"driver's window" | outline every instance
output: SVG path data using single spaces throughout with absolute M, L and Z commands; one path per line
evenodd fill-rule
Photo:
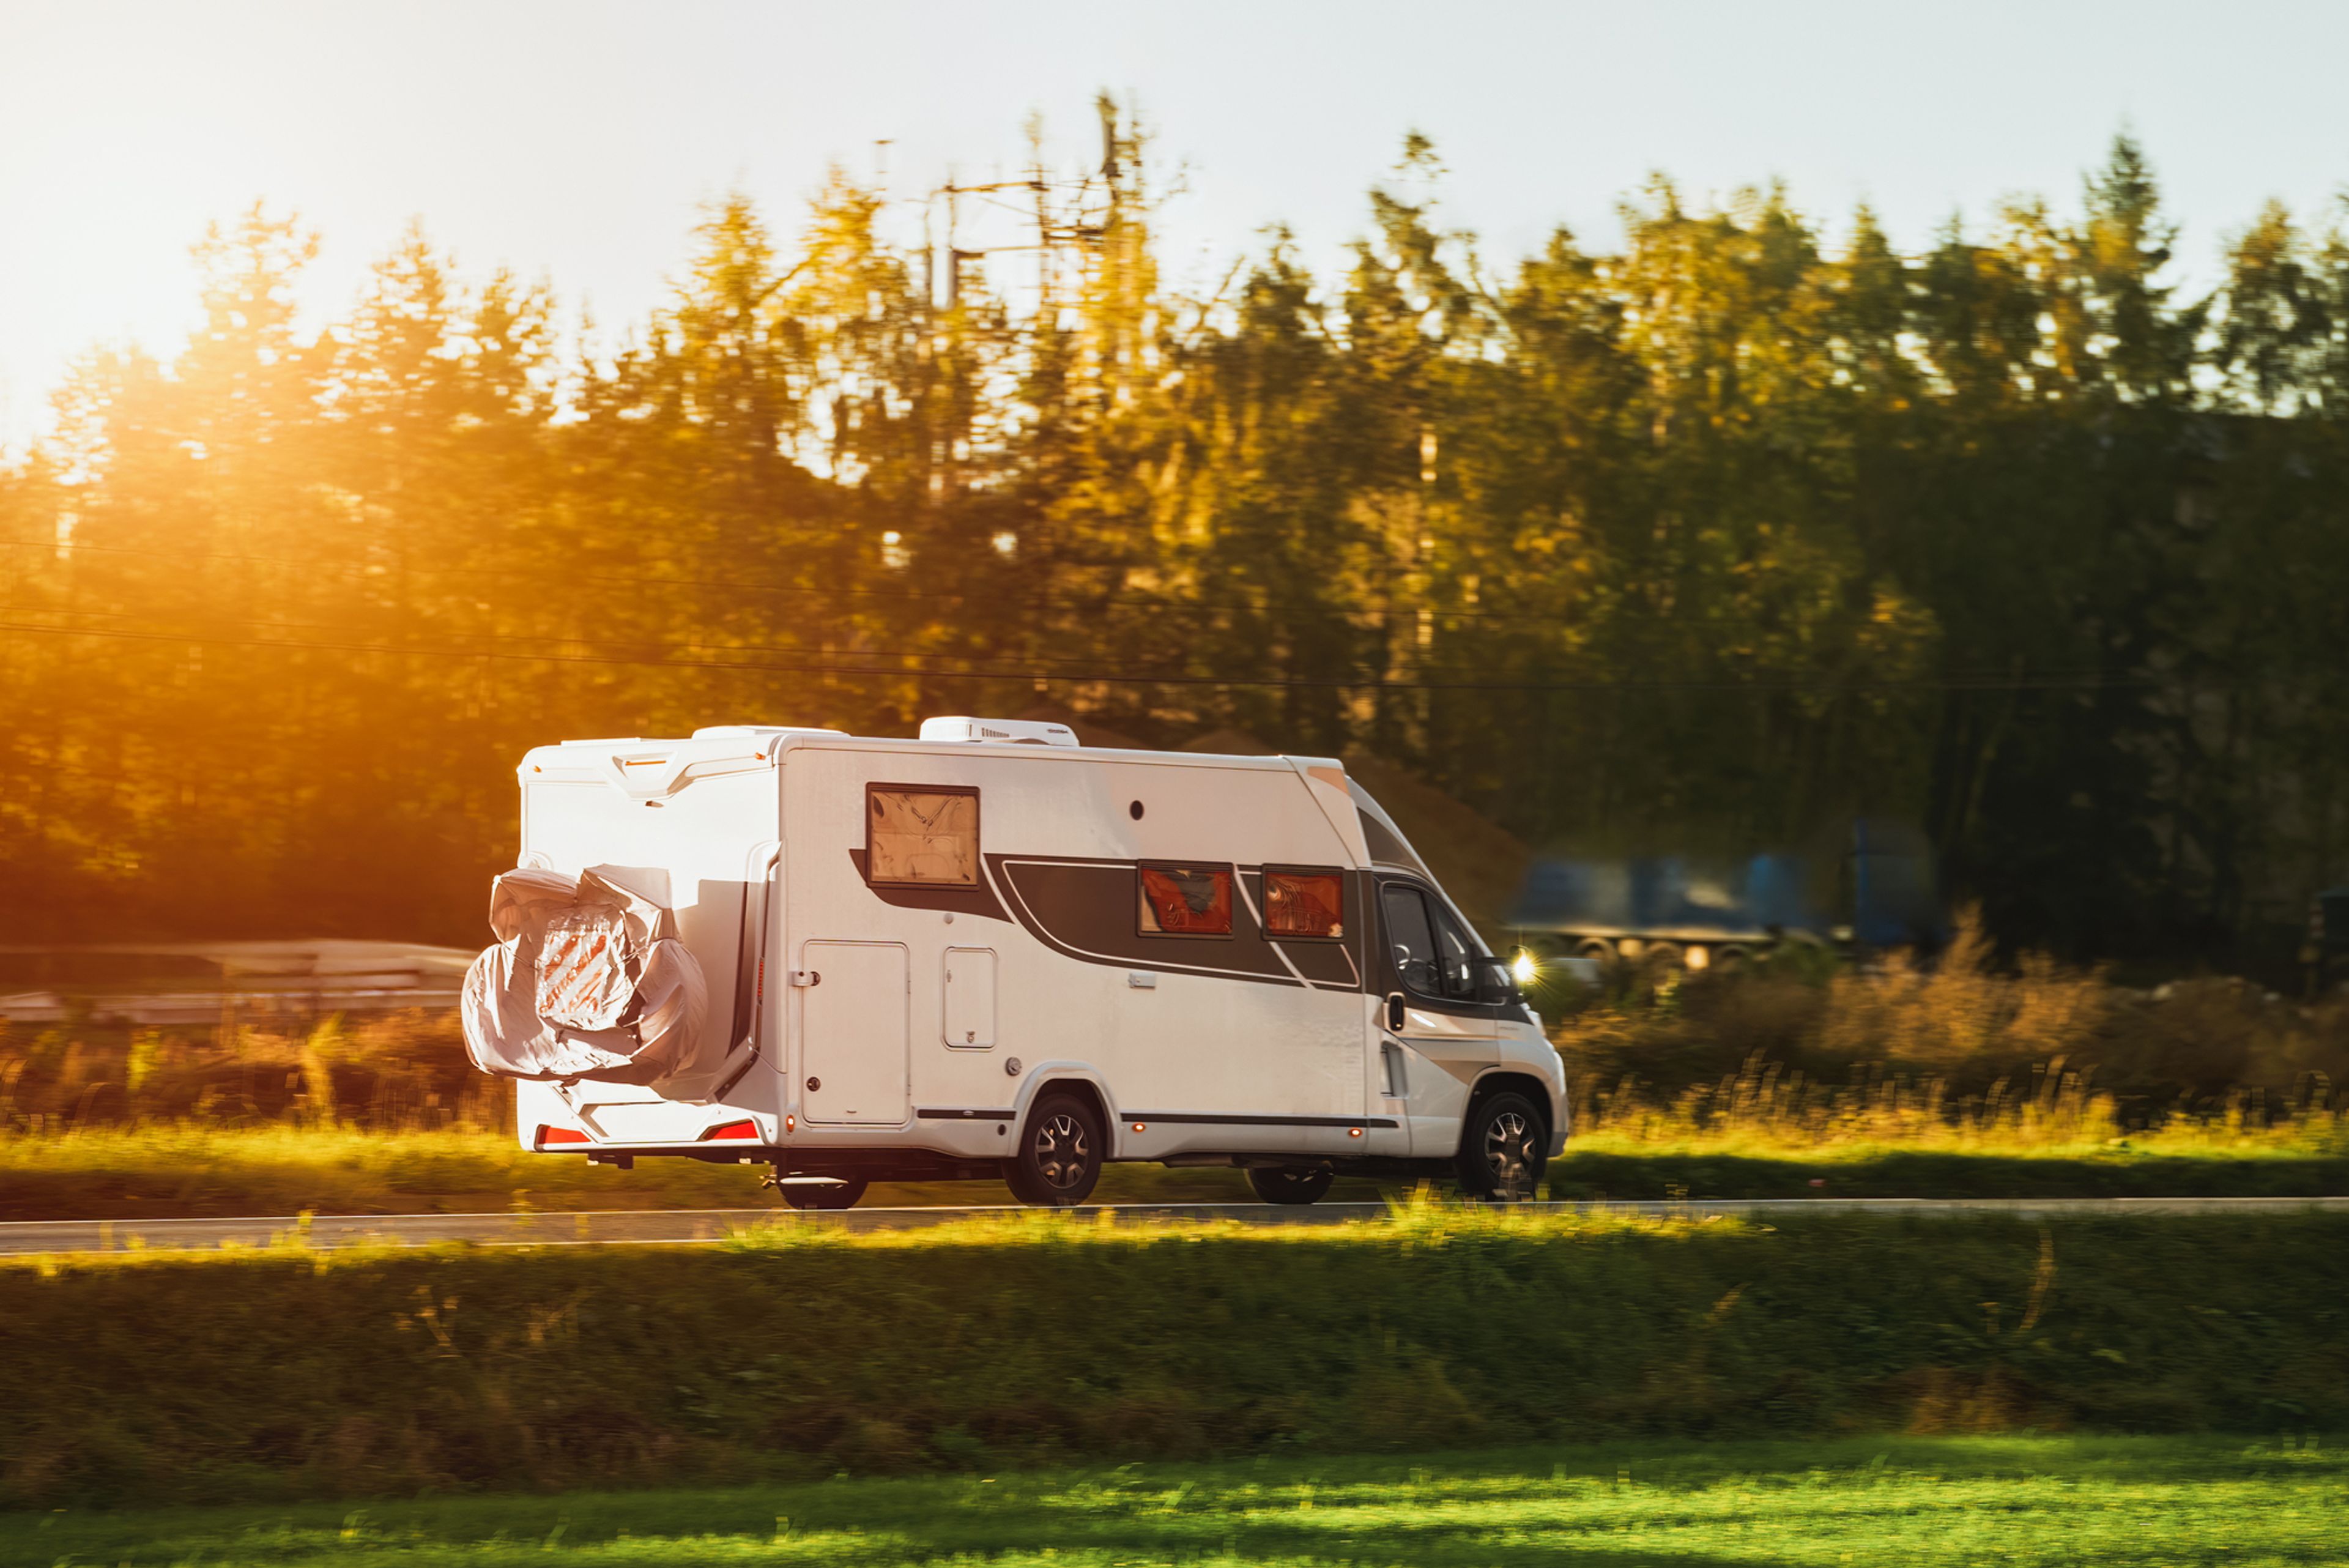
M 1449 912 L 1429 901 L 1434 923 L 1443 995 L 1450 1000 L 1470 1002 L 1480 1000 L 1476 971 L 1478 954 L 1475 944 Z
M 1386 938 L 1396 968 L 1406 988 L 1433 998 L 1444 995 L 1436 940 L 1430 923 L 1425 900 L 1415 888 L 1391 884 L 1382 889 L 1382 908 Z

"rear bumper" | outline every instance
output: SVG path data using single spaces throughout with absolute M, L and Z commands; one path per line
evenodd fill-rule
M 562 1145 L 537 1149 L 536 1153 L 583 1157 L 591 1163 L 629 1168 L 639 1158 L 681 1158 L 711 1163 L 773 1166 L 781 1175 L 853 1178 L 873 1180 L 949 1180 L 1000 1179 L 1002 1161 L 914 1147 L 833 1147 L 763 1145 L 741 1142 L 680 1145 Z

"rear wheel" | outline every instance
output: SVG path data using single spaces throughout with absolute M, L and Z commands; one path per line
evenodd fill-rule
M 1523 1095 L 1504 1091 L 1478 1103 L 1464 1124 L 1456 1166 L 1462 1186 L 1470 1196 L 1505 1202 L 1527 1201 L 1538 1195 L 1547 1161 L 1546 1137 L 1538 1111 Z
M 1302 1167 L 1278 1167 L 1275 1168 L 1250 1168 L 1247 1174 L 1252 1189 L 1266 1203 L 1284 1205 L 1310 1205 L 1326 1195 L 1333 1180 L 1333 1173 L 1326 1168 Z
M 799 1210 L 843 1210 L 854 1207 L 866 1192 L 868 1184 L 864 1178 L 827 1181 L 792 1181 L 777 1185 L 783 1204 Z
M 1089 1103 L 1074 1095 L 1056 1094 L 1045 1096 L 1031 1113 L 1019 1152 L 1004 1163 L 1005 1179 L 1014 1196 L 1026 1204 L 1051 1207 L 1071 1207 L 1083 1203 L 1099 1179 L 1107 1139 L 1101 1119 Z

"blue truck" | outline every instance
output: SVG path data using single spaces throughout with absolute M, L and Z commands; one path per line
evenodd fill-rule
M 1854 819 L 1827 841 L 1806 852 L 1773 850 L 1725 864 L 1675 854 L 1609 857 L 1542 857 L 1533 859 L 1508 922 L 1522 946 L 1541 961 L 1569 960 L 1588 977 L 1614 970 L 1695 970 L 1739 964 L 1791 940 L 1853 950 L 1936 947 L 1947 938 L 1948 923 L 1938 896 L 1930 844 L 1913 827 L 1865 817 Z

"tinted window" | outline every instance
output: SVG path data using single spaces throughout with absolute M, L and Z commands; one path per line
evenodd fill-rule
M 976 789 L 874 785 L 868 788 L 867 836 L 867 876 L 874 883 L 977 887 L 978 883 L 978 797 Z
M 1391 884 L 1382 889 L 1381 900 L 1386 939 L 1395 966 L 1406 988 L 1429 996 L 1441 996 L 1441 971 L 1437 961 L 1435 940 L 1423 896 L 1416 888 Z
M 1387 940 L 1396 967 L 1407 989 L 1432 999 L 1475 1002 L 1478 998 L 1475 945 L 1449 912 L 1429 899 L 1420 889 L 1398 884 L 1385 887 L 1381 898 Z
M 1232 872 L 1229 867 L 1148 866 L 1139 868 L 1139 929 L 1143 934 L 1229 936 L 1232 931 Z
M 1430 901 L 1430 911 L 1433 919 L 1444 996 L 1450 1000 L 1475 1001 L 1479 999 L 1476 969 L 1477 950 L 1475 943 L 1449 912 Z
M 1342 919 L 1343 883 L 1340 874 L 1268 871 L 1264 877 L 1266 929 L 1274 937 L 1340 939 L 1344 934 Z

